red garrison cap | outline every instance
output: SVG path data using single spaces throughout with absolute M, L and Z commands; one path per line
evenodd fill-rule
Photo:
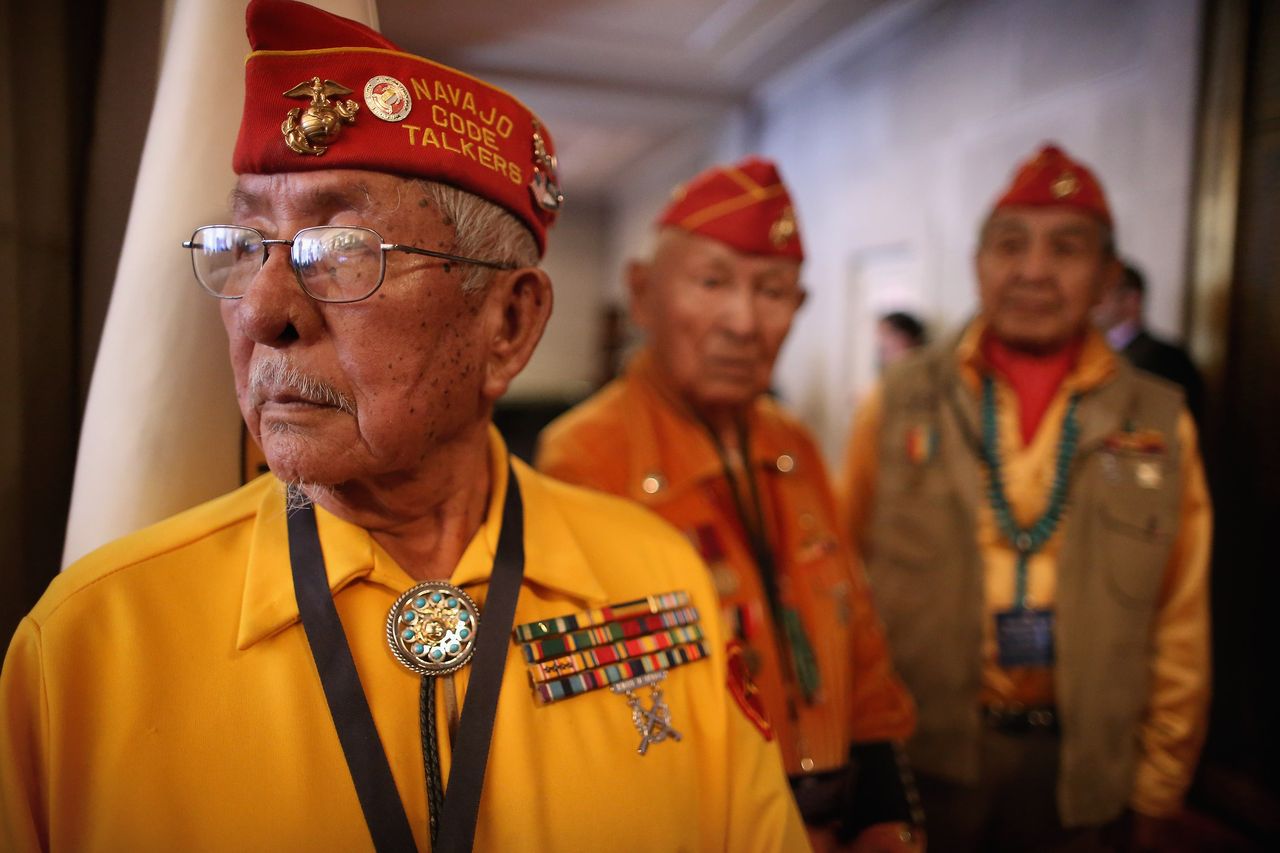
M 657 220 L 657 225 L 673 227 L 720 241 L 743 253 L 783 257 L 803 261 L 804 256 L 791 198 L 773 162 L 759 157 L 750 157 L 734 165 L 712 167 L 676 189 L 670 203 Z
M 542 252 L 547 232 L 562 204 L 552 138 L 536 116 L 511 94 L 456 70 L 408 53 L 366 26 L 292 0 L 251 0 L 245 13 L 251 52 L 247 60 L 245 105 L 232 165 L 237 174 L 260 174 L 331 169 L 363 169 L 423 178 L 458 187 L 502 206 L 529 228 Z
M 1083 164 L 1072 159 L 1056 145 L 1046 143 L 1037 154 L 1018 169 L 1010 186 L 996 202 L 994 210 L 1017 206 L 1063 206 L 1072 207 L 1094 216 L 1110 228 L 1112 219 L 1102 187 L 1092 171 Z

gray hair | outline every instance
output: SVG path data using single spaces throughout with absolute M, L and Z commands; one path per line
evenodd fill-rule
M 531 232 L 512 214 L 496 204 L 469 192 L 444 184 L 418 179 L 420 186 L 455 230 L 455 253 L 464 256 L 519 267 L 535 267 L 540 260 L 537 245 Z M 486 287 L 496 270 L 478 265 L 468 265 L 462 284 L 463 292 L 476 292 Z

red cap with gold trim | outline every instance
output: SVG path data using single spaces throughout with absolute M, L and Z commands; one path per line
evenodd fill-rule
M 1037 154 L 1018 169 L 1011 184 L 995 203 L 994 210 L 1018 206 L 1064 206 L 1076 208 L 1099 219 L 1110 228 L 1112 219 L 1103 189 L 1092 171 L 1082 163 L 1074 160 L 1055 144 L 1045 144 Z
M 247 59 L 245 106 L 232 164 L 236 174 L 260 174 L 331 169 L 362 169 L 423 178 L 458 187 L 502 206 L 529 228 L 543 252 L 547 233 L 563 203 L 552 139 L 535 115 L 511 94 L 456 70 L 405 52 L 378 33 L 358 23 L 292 0 L 251 0 L 245 16 L 252 52 Z
M 792 200 L 774 163 L 762 158 L 750 157 L 734 165 L 711 167 L 674 191 L 671 202 L 658 218 L 656 225 L 674 227 L 723 242 L 738 251 L 748 254 L 785 257 L 803 262 L 804 256 Z

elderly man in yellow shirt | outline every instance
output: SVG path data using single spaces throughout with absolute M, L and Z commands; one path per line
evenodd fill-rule
M 464 74 L 403 52 L 368 28 L 288 0 L 254 0 L 248 7 L 249 57 L 230 224 L 201 227 L 188 242 L 198 283 L 220 300 L 242 412 L 275 474 L 103 548 L 61 575 L 19 627 L 0 675 L 0 850 L 318 850 L 803 850 L 808 848 L 776 747 L 759 733 L 738 698 L 751 687 L 729 663 L 714 589 L 693 548 L 660 520 L 635 506 L 548 480 L 511 459 L 489 420 L 494 403 L 529 359 L 550 315 L 551 283 L 537 264 L 561 203 L 553 141 L 534 115 L 513 97 Z
M 846 522 L 863 546 L 896 664 L 919 704 L 919 725 L 909 750 L 919 771 L 929 839 L 945 850 L 1087 849 L 1127 830 L 1137 846 L 1158 846 L 1189 785 L 1204 734 L 1209 693 L 1208 573 L 1210 509 L 1192 421 L 1177 387 L 1128 366 L 1090 325 L 1090 312 L 1118 271 L 1108 207 L 1100 185 L 1088 169 L 1050 145 L 1022 166 L 982 227 L 976 258 L 980 313 L 961 334 L 893 369 L 856 416 L 844 480 Z

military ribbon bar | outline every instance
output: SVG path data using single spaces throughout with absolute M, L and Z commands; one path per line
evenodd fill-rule
M 609 645 L 599 646 L 566 656 L 531 664 L 530 675 L 535 683 L 540 683 L 627 659 L 702 640 L 703 636 L 700 626 L 694 624 L 617 642 Z
M 695 607 L 682 607 L 678 609 L 648 614 L 633 618 L 594 626 L 582 630 L 524 643 L 522 649 L 526 662 L 531 663 L 565 655 L 584 649 L 609 644 L 675 627 L 696 623 L 699 617 Z
M 518 642 L 527 643 L 544 637 L 571 632 L 590 627 L 646 614 L 650 614 L 685 607 L 690 604 L 690 597 L 686 591 L 675 591 L 648 596 L 644 598 L 569 615 L 519 625 L 513 631 Z
M 578 695 L 643 675 L 664 671 L 704 658 L 707 654 L 704 643 L 699 641 L 681 645 L 567 676 L 543 683 L 534 685 L 534 693 L 540 703 L 547 704 Z

